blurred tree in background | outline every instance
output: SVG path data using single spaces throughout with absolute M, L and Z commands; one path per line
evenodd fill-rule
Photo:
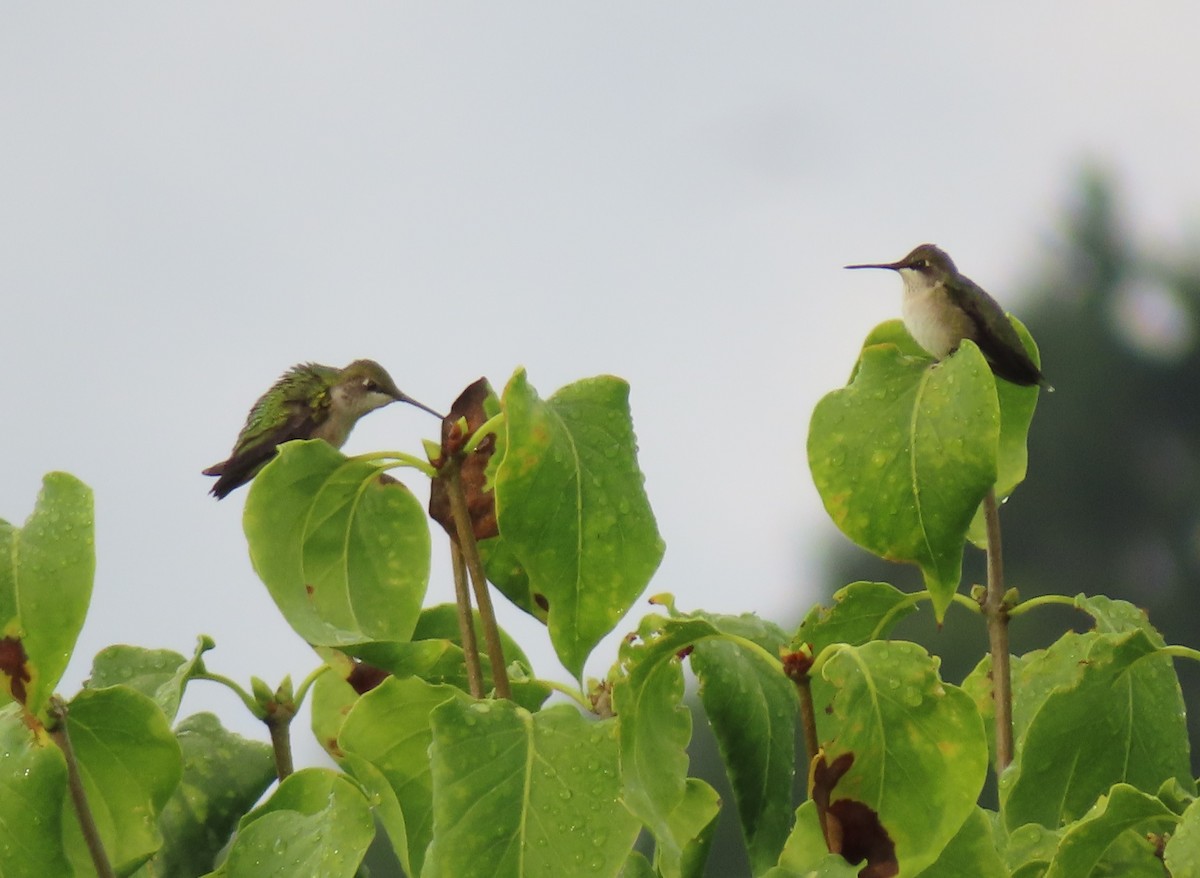
M 1200 240 L 1182 252 L 1140 240 L 1124 223 L 1113 178 L 1096 169 L 1083 171 L 1057 233 L 1022 290 L 992 290 L 1025 322 L 1040 346 L 1044 370 L 1057 391 L 1041 395 L 1029 440 L 1029 474 L 1001 512 L 1006 582 L 1025 598 L 1044 593 L 1102 593 L 1142 607 L 1169 642 L 1200 647 Z M 927 607 L 897 627 L 895 638 L 915 640 L 942 658 L 943 676 L 957 683 L 988 651 L 984 622 L 953 606 L 939 632 Z M 724 877 L 749 874 L 732 802 L 709 731 L 698 713 L 692 772 L 709 780 L 721 792 L 725 806 L 706 875 Z M 825 594 L 856 580 L 887 580 L 908 592 L 924 587 L 917 569 L 882 561 L 838 536 L 826 562 Z M 1048 645 L 1068 627 L 1087 627 L 1083 616 L 1056 606 L 1013 621 L 1012 650 L 1019 653 Z M 1200 673 L 1191 662 L 1178 662 L 1193 742 L 1200 741 Z M 984 553 L 968 548 L 964 563 L 964 582 L 984 582 Z

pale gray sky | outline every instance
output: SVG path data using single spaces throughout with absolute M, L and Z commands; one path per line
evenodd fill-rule
M 1188 3 L 944 4 L 382 3 L 28 4 L 0 1 L 0 286 L 8 303 L 0 334 L 9 412 L 0 477 L 0 518 L 24 521 L 45 470 L 68 469 L 96 489 L 98 569 L 93 609 L 63 691 L 73 692 L 100 647 L 119 641 L 189 652 L 200 631 L 217 638 L 210 666 L 235 677 L 304 675 L 316 661 L 279 616 L 250 568 L 239 521 L 244 491 L 216 504 L 198 470 L 225 456 L 253 399 L 293 362 L 379 358 L 412 396 L 440 408 L 480 374 L 500 388 L 519 364 L 544 395 L 574 379 L 608 371 L 628 378 L 648 490 L 669 549 L 650 591 L 674 591 L 682 607 L 759 614 L 788 624 L 811 603 L 816 551 L 831 531 L 811 484 L 803 452 L 809 414 L 819 396 L 845 380 L 866 331 L 899 311 L 899 282 L 842 272 L 845 263 L 896 259 L 920 241 L 937 242 L 1005 304 L 1049 239 L 1081 159 L 1096 158 L 1118 173 L 1138 233 L 1164 247 L 1198 228 L 1200 119 L 1195 100 L 1200 10 Z M 345 450 L 419 449 L 435 426 L 417 411 L 396 405 L 365 420 Z M 508 611 L 501 620 L 529 643 L 540 673 L 563 679 L 541 628 Z M 239 730 L 255 732 L 232 698 L 191 693 L 184 710 L 213 708 Z M 449 599 L 443 541 L 435 535 L 433 601 Z M 616 655 L 612 644 L 600 647 L 587 669 L 599 675 Z

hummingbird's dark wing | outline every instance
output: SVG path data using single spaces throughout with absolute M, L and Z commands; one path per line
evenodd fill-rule
M 1041 385 L 1050 386 L 1027 352 L 1018 334 L 1000 305 L 987 292 L 967 278 L 959 276 L 958 283 L 947 286 L 947 290 L 961 310 L 971 319 L 975 331 L 972 338 L 978 345 L 996 376 L 1012 383 L 1023 386 Z
M 273 430 L 262 432 L 252 437 L 243 437 L 229 458 L 204 470 L 202 474 L 219 477 L 209 492 L 219 499 L 251 480 L 276 453 L 279 445 L 291 440 L 311 438 L 318 422 L 309 406 L 298 406 L 288 419 Z
M 302 364 L 291 369 L 280 378 L 271 389 L 258 400 L 251 411 L 229 458 L 202 471 L 206 475 L 219 477 L 210 492 L 219 499 L 249 481 L 275 454 L 278 445 L 291 440 L 312 438 L 317 427 L 328 415 L 330 400 L 327 390 L 333 370 L 317 364 Z

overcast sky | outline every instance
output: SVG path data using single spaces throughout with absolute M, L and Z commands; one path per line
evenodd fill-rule
M 819 396 L 845 381 L 865 333 L 900 310 L 897 279 L 840 270 L 848 262 L 895 260 L 921 241 L 939 242 L 968 274 L 1019 314 L 1012 292 L 1045 255 L 1081 161 L 1094 160 L 1117 173 L 1134 230 L 1157 245 L 1195 238 L 1200 192 L 1196 45 L 1200 13 L 1192 3 L 933 4 L 665 3 L 20 3 L 0 1 L 0 350 L 7 381 L 0 518 L 23 522 L 46 470 L 67 469 L 96 489 L 98 567 L 92 612 L 62 691 L 73 693 L 100 647 L 118 641 L 190 651 L 198 632 L 216 637 L 210 667 L 240 679 L 306 675 L 316 660 L 278 615 L 249 564 L 239 518 L 245 490 L 214 503 L 200 469 L 225 457 L 252 401 L 291 363 L 378 358 L 412 396 L 440 409 L 480 374 L 500 388 L 519 364 L 544 396 L 574 379 L 609 372 L 629 379 L 643 470 L 668 551 L 650 592 L 674 591 L 681 607 L 759 614 L 788 625 L 812 602 L 820 547 L 833 533 L 812 487 L 803 452 L 809 415 Z M 437 427 L 419 411 L 395 405 L 364 420 L 345 450 L 419 449 Z M 543 631 L 513 611 L 501 620 L 527 643 L 541 674 L 566 680 Z M 235 700 L 210 692 L 190 695 L 184 709 L 216 709 L 234 728 L 255 733 Z M 443 539 L 436 534 L 431 602 L 451 599 Z M 601 675 L 616 655 L 610 642 L 587 665 Z

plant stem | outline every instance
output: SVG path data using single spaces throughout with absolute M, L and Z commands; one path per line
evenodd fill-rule
M 505 417 L 504 413 L 499 413 L 486 420 L 471 436 L 464 445 L 462 451 L 463 455 L 472 453 L 485 438 L 489 435 L 498 432 L 499 427 L 504 421 Z
M 1079 609 L 1075 598 L 1066 595 L 1046 594 L 1024 600 L 1016 606 L 1008 609 L 1009 618 L 1014 618 L 1038 606 L 1045 605 L 1061 605 Z
M 192 674 L 190 679 L 199 680 L 205 680 L 223 685 L 234 693 L 257 719 L 265 721 L 266 716 L 255 698 L 234 681 L 226 676 L 209 672 Z
M 801 720 L 809 764 L 816 758 L 820 748 L 819 740 L 817 734 L 815 714 L 811 688 L 811 678 L 806 674 L 803 678 L 794 680 L 799 698 Z
M 473 698 L 480 699 L 484 696 L 482 669 L 475 629 L 465 560 L 457 542 L 451 541 L 451 555 L 455 589 L 458 621 L 470 692 Z
M 277 779 L 281 782 L 294 771 L 293 760 L 290 742 L 290 724 L 295 715 L 294 707 L 276 703 L 264 720 L 270 735 L 276 768 Z
M 991 657 L 991 673 L 995 714 L 996 771 L 998 778 L 1013 760 L 1012 696 L 1008 625 L 1009 614 L 1005 599 L 999 515 L 994 489 L 989 489 L 984 501 L 984 513 L 987 537 L 987 588 L 982 607 L 986 619 Z
M 322 675 L 332 669 L 326 664 L 322 664 L 307 676 L 302 682 L 296 691 L 293 700 L 293 709 L 298 711 L 300 706 L 306 698 L 308 691 Z
M 502 698 L 511 699 L 511 692 L 499 632 L 483 566 L 476 541 L 461 479 L 461 458 L 456 456 L 444 465 L 441 477 L 447 479 L 447 492 L 458 538 L 457 542 L 467 566 L 480 616 L 496 694 Z
M 437 477 L 437 471 L 428 462 L 407 453 L 396 451 L 372 452 L 354 456 L 352 459 L 366 461 L 386 460 L 396 462 L 391 464 L 382 466 L 383 469 L 390 469 L 407 466 L 418 470 L 432 479 Z
M 68 783 L 72 801 L 86 845 L 99 878 L 115 878 L 115 873 L 110 863 L 88 802 L 86 792 L 70 740 L 67 725 L 67 706 L 55 695 L 49 703 L 49 714 L 54 724 L 46 730 L 64 755 L 68 774 Z

